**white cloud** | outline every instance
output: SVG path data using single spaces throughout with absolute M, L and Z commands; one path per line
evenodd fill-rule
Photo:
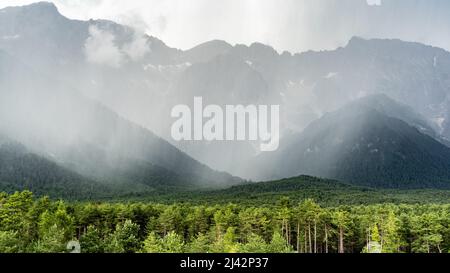
M 118 67 L 122 64 L 124 56 L 120 49 L 115 45 L 114 40 L 114 35 L 107 31 L 102 30 L 95 26 L 90 26 L 89 30 L 90 36 L 86 41 L 85 46 L 85 53 L 87 61 L 94 64 L 105 65 L 113 67 Z
M 133 61 L 137 61 L 150 51 L 150 47 L 147 40 L 144 35 L 139 35 L 137 31 L 133 36 L 131 41 L 124 44 L 120 47 L 115 43 L 115 38 L 114 34 L 106 30 L 101 29 L 94 25 L 89 27 L 89 36 L 86 41 L 84 51 L 87 61 L 94 64 L 110 66 L 111 67 L 117 68 L 129 60 Z
M 128 56 L 132 61 L 137 61 L 150 52 L 150 47 L 146 38 L 142 35 L 135 33 L 135 34 L 132 41 L 128 43 L 125 44 L 122 48 L 122 52 Z

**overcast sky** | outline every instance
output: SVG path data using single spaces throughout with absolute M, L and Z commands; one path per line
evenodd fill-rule
M 170 46 L 185 49 L 212 39 L 223 39 L 233 44 L 240 43 L 249 44 L 256 41 L 271 45 L 280 52 L 284 50 L 295 52 L 310 50 L 333 49 L 339 46 L 344 46 L 353 35 L 369 38 L 399 38 L 405 40 L 421 42 L 450 50 L 450 1 L 446 0 L 126 0 L 52 0 L 57 6 L 62 14 L 70 18 L 83 19 L 109 19 L 134 26 L 161 39 Z M 24 0 L 0 0 L 0 7 L 28 4 L 36 1 Z

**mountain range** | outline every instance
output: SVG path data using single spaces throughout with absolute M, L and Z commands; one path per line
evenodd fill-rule
M 302 174 L 338 179 L 357 185 L 380 188 L 429 188 L 438 187 L 447 188 L 450 180 L 450 149 L 427 133 L 432 132 L 429 126 L 409 108 L 396 102 L 384 95 L 374 95 L 355 101 L 336 111 L 326 114 L 306 127 L 302 133 L 292 135 L 283 142 L 283 146 L 274 154 L 261 156 L 254 166 L 255 175 L 261 175 L 261 179 L 290 177 Z
M 60 14 L 52 3 L 40 2 L 22 7 L 11 7 L 0 10 L 0 134 L 6 139 L 0 148 L 0 186 L 5 189 L 19 189 L 38 182 L 43 192 L 52 187 L 67 187 L 69 192 L 81 191 L 86 196 L 85 183 L 106 194 L 199 188 L 219 188 L 245 183 L 245 179 L 264 180 L 283 178 L 303 174 L 342 180 L 353 184 L 371 187 L 406 188 L 450 188 L 449 148 L 450 134 L 450 53 L 440 48 L 397 40 L 352 38 L 346 46 L 329 51 L 295 53 L 286 52 L 280 53 L 271 47 L 260 43 L 249 45 L 232 45 L 220 40 L 209 41 L 185 51 L 169 47 L 163 41 L 126 26 L 105 20 L 74 21 Z M 194 96 L 202 96 L 205 104 L 279 104 L 281 111 L 281 148 L 273 153 L 259 153 L 257 142 L 243 141 L 239 142 L 173 141 L 170 136 L 171 118 L 170 111 L 174 105 L 183 104 L 191 105 Z M 53 179 L 36 179 L 30 170 L 45 169 Z M 61 190 L 55 190 L 55 196 L 61 195 Z M 21 168 L 28 161 L 30 168 Z M 15 177 L 17 171 L 25 175 Z
M 5 169 L 21 168 L 17 164 L 23 164 L 22 155 L 32 157 L 34 165 L 29 168 L 33 170 L 47 169 L 50 163 L 55 172 L 74 179 L 68 187 L 67 192 L 79 190 L 84 187 L 84 183 L 74 183 L 82 180 L 86 182 L 98 184 L 99 188 L 111 187 L 127 191 L 152 191 L 162 186 L 166 189 L 175 188 L 204 187 L 208 188 L 221 187 L 243 182 L 239 178 L 213 170 L 193 159 L 150 131 L 120 116 L 97 100 L 90 98 L 63 79 L 43 68 L 45 62 L 51 63 L 54 58 L 42 57 L 40 49 L 36 50 L 42 62 L 41 65 L 20 58 L 12 51 L 2 48 L 0 52 L 0 131 L 8 140 L 1 147 L 10 150 L 10 146 L 23 147 L 15 152 L 16 157 L 9 164 L 7 160 L 0 161 L 0 168 Z M 52 4 L 40 3 L 26 7 L 9 9 L 1 13 L 3 22 L 14 22 L 3 18 L 12 14 L 15 19 L 25 15 L 26 21 L 33 20 L 33 16 L 46 19 L 50 18 L 64 21 L 64 17 L 53 14 L 56 10 Z M 13 177 L 6 171 L 0 177 L 0 184 L 15 184 Z M 48 179 L 44 176 L 40 178 L 41 188 L 47 188 L 46 183 L 57 184 L 56 180 Z M 33 176 L 24 176 L 28 181 L 23 183 L 35 183 Z M 6 29 L 8 24 L 1 24 Z M 10 27 L 17 28 L 13 23 Z M 34 36 L 37 32 L 30 31 Z M 18 190 L 20 184 L 16 182 Z M 75 175 L 68 174 L 66 170 Z

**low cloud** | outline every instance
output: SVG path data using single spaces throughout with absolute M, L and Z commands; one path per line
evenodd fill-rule
M 114 35 L 110 32 L 102 30 L 95 26 L 89 26 L 89 33 L 90 35 L 87 39 L 85 45 L 85 52 L 86 60 L 91 63 L 100 65 L 104 65 L 113 67 L 117 68 L 122 64 L 124 60 L 124 56 L 120 49 L 116 46 L 114 41 L 115 39 Z
M 84 50 L 85 52 L 86 60 L 90 63 L 117 68 L 128 61 L 137 61 L 151 51 L 147 40 L 145 36 L 135 33 L 132 40 L 129 42 L 124 44 L 120 47 L 115 43 L 116 37 L 111 31 L 101 29 L 96 26 L 89 26 L 89 36 L 86 41 Z
M 132 41 L 128 43 L 125 44 L 122 48 L 122 52 L 127 56 L 133 61 L 137 61 L 150 52 L 150 48 L 148 42 L 148 41 L 144 35 L 141 35 L 135 34 Z

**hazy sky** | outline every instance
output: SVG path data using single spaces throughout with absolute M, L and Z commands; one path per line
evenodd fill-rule
M 95 18 L 110 19 L 118 22 L 132 25 L 163 40 L 170 46 L 186 49 L 208 40 L 217 39 L 225 40 L 233 44 L 238 43 L 249 44 L 256 41 L 272 45 L 279 51 L 287 50 L 297 52 L 312 49 L 331 49 L 345 45 L 350 38 L 355 35 L 367 38 L 399 38 L 405 40 L 421 42 L 445 48 L 450 51 L 450 1 L 446 0 L 126 0 L 50 0 L 56 4 L 62 14 L 70 18 L 85 19 Z M 27 4 L 36 1 L 24 0 L 0 0 L 0 7 Z

